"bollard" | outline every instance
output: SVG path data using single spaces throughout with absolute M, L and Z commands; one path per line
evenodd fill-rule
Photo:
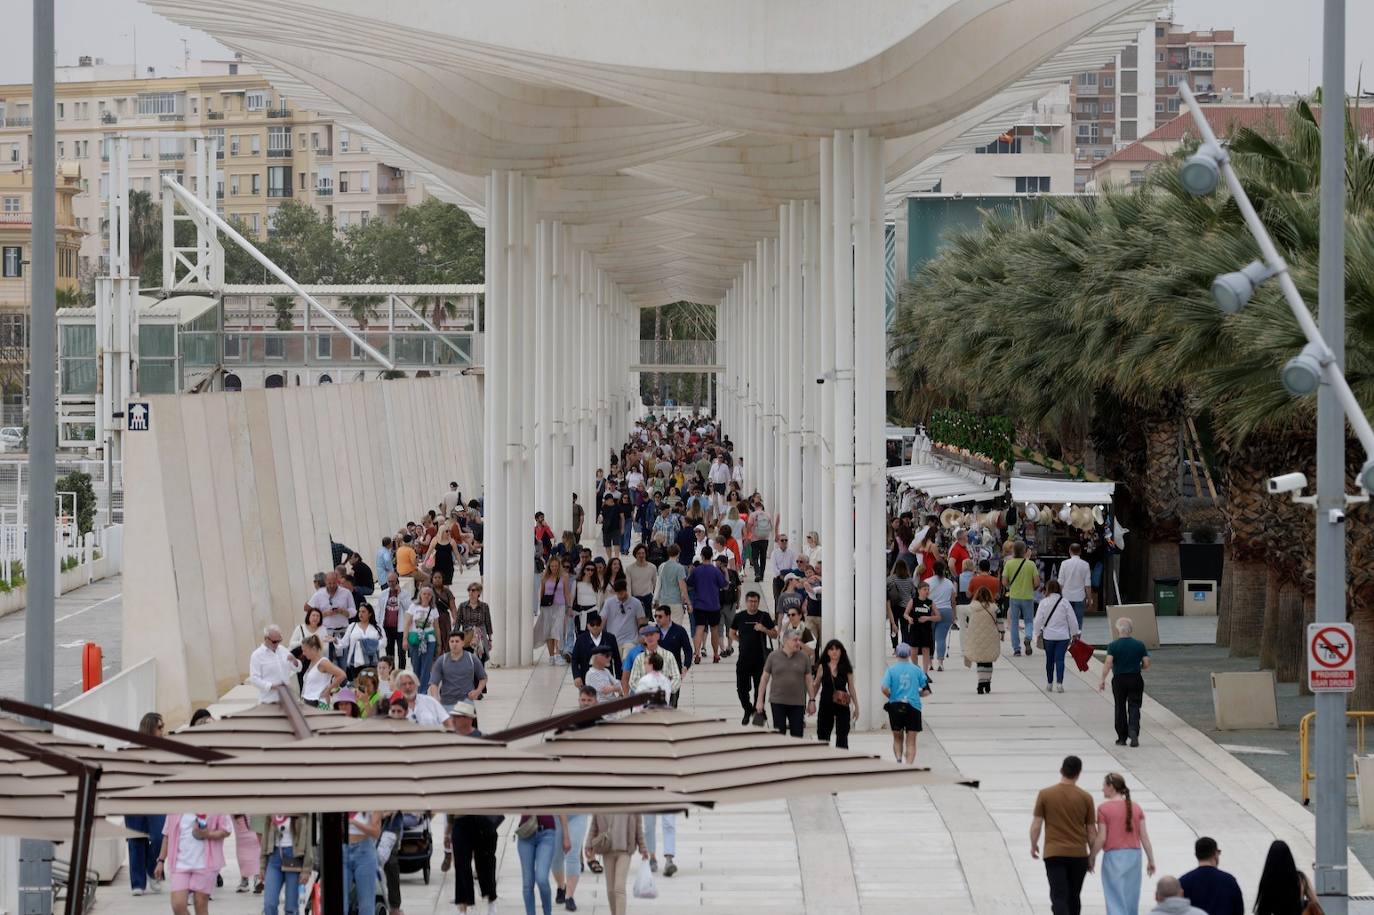
M 88 642 L 83 646 L 82 669 L 82 691 L 88 691 L 101 684 L 103 676 L 103 653 L 101 648 L 97 643 Z

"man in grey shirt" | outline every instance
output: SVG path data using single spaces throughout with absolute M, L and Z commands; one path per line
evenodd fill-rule
M 435 662 L 430 674 L 429 694 L 436 699 L 446 708 L 461 700 L 476 700 L 480 698 L 487 682 L 487 674 L 481 660 L 473 653 L 464 648 L 464 633 L 455 630 L 449 637 L 449 651 Z
M 629 595 L 628 586 L 624 578 L 617 578 L 615 595 L 609 598 L 603 603 L 600 612 L 607 631 L 614 636 L 622 657 L 638 642 L 639 629 L 647 622 L 644 610 L 640 601 Z

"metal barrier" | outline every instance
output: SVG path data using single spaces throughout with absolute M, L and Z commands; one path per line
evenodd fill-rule
M 1300 721 L 1299 728 L 1301 783 L 1301 800 L 1304 805 L 1310 804 L 1310 784 L 1315 778 L 1315 773 L 1311 771 L 1310 730 L 1317 714 L 1313 711 L 1304 715 Z M 1351 711 L 1346 711 L 1347 721 L 1354 720 L 1356 729 L 1356 744 L 1355 755 L 1366 755 L 1366 723 L 1374 717 L 1374 711 Z M 1356 775 L 1353 770 L 1347 773 L 1348 780 L 1354 780 Z

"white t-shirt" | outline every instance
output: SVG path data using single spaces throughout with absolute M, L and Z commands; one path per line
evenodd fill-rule
M 204 870 L 207 866 L 208 852 L 206 840 L 195 838 L 193 832 L 196 826 L 197 819 L 195 814 L 182 814 L 179 824 L 178 846 L 175 868 L 180 872 Z
M 1087 562 L 1080 557 L 1070 556 L 1067 560 L 1063 561 L 1059 567 L 1058 578 L 1064 598 L 1070 602 L 1086 600 L 1086 592 L 1090 579 L 1090 568 Z
M 345 628 L 350 620 L 356 616 L 356 609 L 351 591 L 339 585 L 331 597 L 326 588 L 319 588 L 309 600 L 310 607 L 320 610 L 323 617 L 323 625 L 329 630 L 340 630 Z
M 589 668 L 584 679 L 585 684 L 598 690 L 598 702 L 606 702 L 618 697 L 618 693 L 612 692 L 602 693 L 603 688 L 619 683 L 609 669 L 594 668 Z
M 672 695 L 672 680 L 660 671 L 651 671 L 641 676 L 634 690 L 637 693 L 660 691 L 666 696 Z
M 929 597 L 934 607 L 938 609 L 953 609 L 953 602 L 956 595 L 956 589 L 954 583 L 945 577 L 932 576 L 924 581 L 930 588 Z
M 417 693 L 410 709 L 408 716 L 412 722 L 422 726 L 441 726 L 450 716 L 439 701 L 425 694 Z
M 709 474 L 709 479 L 714 484 L 723 484 L 730 481 L 730 468 L 723 462 L 717 462 L 712 465 Z
M 406 611 L 411 620 L 411 629 L 424 628 L 433 628 L 439 612 L 437 607 L 424 607 L 417 603 L 412 603 Z
M 626 481 L 627 486 L 631 489 L 637 489 L 642 487 L 645 479 L 643 474 L 637 470 L 632 470 L 627 474 Z

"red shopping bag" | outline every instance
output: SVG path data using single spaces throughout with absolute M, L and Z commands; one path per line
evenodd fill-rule
M 1080 671 L 1087 671 L 1089 664 L 1094 652 L 1094 647 L 1090 644 L 1080 638 L 1072 642 L 1068 648 L 1068 652 L 1073 659 Z

